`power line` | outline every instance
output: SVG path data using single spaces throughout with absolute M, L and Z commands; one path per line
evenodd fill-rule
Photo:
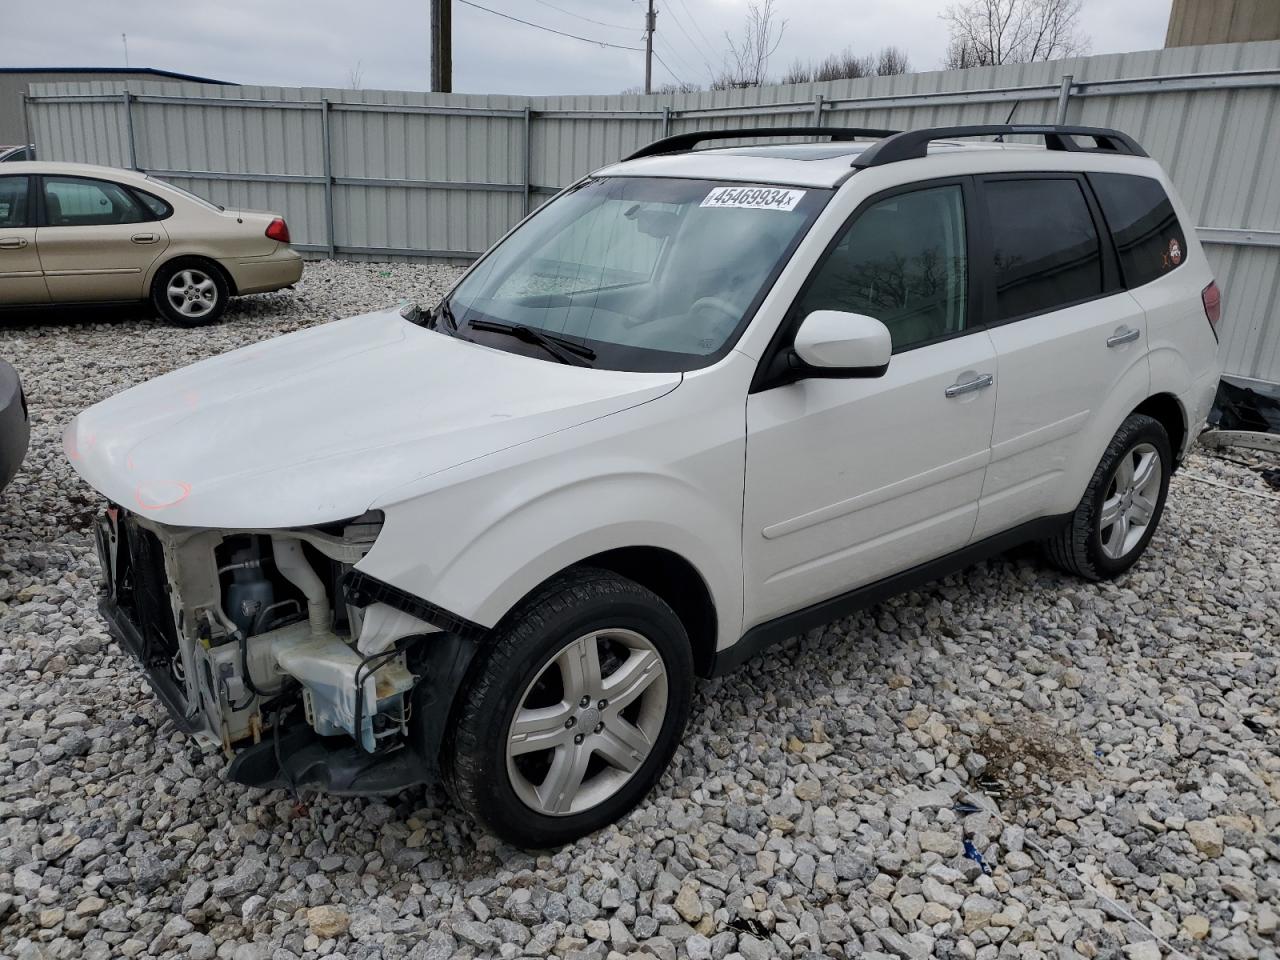
M 689 63 L 683 59 L 676 48 L 664 37 L 662 38 L 668 47 L 668 54 L 678 61 L 677 62 L 683 70 L 688 71 L 688 75 L 696 75 L 696 70 L 690 67 Z
M 631 32 L 635 29 L 635 25 L 625 26 L 606 22 L 594 19 L 570 10 L 560 7 L 545 0 L 537 0 L 535 1 L 549 8 L 599 26 Z
M 509 20 L 544 31 L 599 46 L 635 52 L 643 52 L 642 48 L 627 46 L 581 36 L 559 30 L 516 17 L 482 5 L 471 0 L 456 0 L 461 4 L 478 9 Z
M 674 7 L 668 6 L 667 10 L 672 16 L 672 20 L 689 43 L 693 53 L 701 59 L 707 67 L 708 75 L 714 79 L 715 71 L 710 62 L 696 42 L 686 29 L 680 19 L 676 16 Z
M 655 48 L 653 55 L 669 74 L 679 85 L 684 86 L 685 84 L 666 63 Z
M 678 0 L 681 7 L 699 35 L 703 40 L 707 50 L 713 58 L 717 54 L 711 43 L 702 29 L 697 19 L 689 10 L 684 0 Z

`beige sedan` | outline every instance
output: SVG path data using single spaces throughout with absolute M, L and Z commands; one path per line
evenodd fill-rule
M 0 168 L 0 307 L 150 300 L 163 317 L 184 327 L 210 323 L 220 318 L 231 296 L 275 290 L 294 284 L 302 274 L 302 259 L 291 247 L 287 224 L 273 213 L 226 210 L 174 186 L 141 173 L 102 166 L 38 161 L 9 163 Z

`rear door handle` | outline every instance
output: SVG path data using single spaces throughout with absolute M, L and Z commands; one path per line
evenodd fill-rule
M 995 382 L 992 374 L 981 374 L 967 381 L 956 383 L 945 388 L 945 397 L 952 398 L 989 387 Z
M 26 247 L 29 243 L 26 239 L 18 237 L 9 237 L 7 238 L 0 238 L 0 248 L 7 249 L 18 249 Z
M 158 238 L 158 234 L 152 233 L 141 233 L 135 234 L 131 237 L 132 242 L 140 244 L 147 244 L 157 242 Z
M 1141 332 L 1139 329 L 1131 328 L 1123 328 L 1107 339 L 1107 344 L 1108 348 L 1112 348 L 1135 341 L 1140 338 Z

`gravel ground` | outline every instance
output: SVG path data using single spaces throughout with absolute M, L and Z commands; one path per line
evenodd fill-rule
M 1198 455 L 1174 481 L 1166 517 L 1144 561 L 1118 583 L 1091 586 L 1049 571 L 1027 556 L 1003 558 L 792 641 L 731 677 L 700 685 L 685 743 L 656 792 L 621 825 L 559 851 L 531 857 L 475 831 L 437 791 L 413 791 L 382 803 L 308 796 L 306 805 L 225 782 L 223 760 L 177 735 L 132 662 L 110 644 L 94 609 L 96 566 L 88 525 L 97 505 L 61 456 L 57 437 L 73 412 L 126 386 L 215 352 L 413 295 L 428 299 L 452 274 L 438 266 L 313 264 L 296 291 L 238 301 L 222 327 L 177 331 L 126 310 L 70 325 L 63 314 L 14 319 L 0 334 L 0 352 L 21 370 L 34 412 L 33 445 L 24 470 L 0 499 L 0 955 L 11 957 L 439 958 L 480 956 L 831 957 L 1117 957 L 1143 960 L 1168 955 L 1276 958 L 1280 891 L 1280 500 L 1249 467 Z

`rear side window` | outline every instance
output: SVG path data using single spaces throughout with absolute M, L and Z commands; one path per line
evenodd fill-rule
M 835 310 L 864 314 L 880 320 L 888 327 L 895 352 L 949 337 L 964 330 L 967 283 L 967 256 L 962 188 L 955 184 L 898 194 L 874 203 L 857 217 L 820 266 L 800 304 L 801 317 L 817 310 Z
M 1126 287 L 1132 288 L 1146 284 L 1180 266 L 1186 259 L 1186 238 L 1169 199 L 1161 184 L 1153 178 L 1122 174 L 1091 174 L 1089 176 L 1109 229 L 1114 238 Z
M 144 191 L 134 190 L 135 195 L 154 217 L 156 219 L 164 219 L 173 213 L 173 208 L 165 201 Z
M 29 226 L 27 215 L 28 209 L 27 195 L 28 191 L 28 179 L 25 175 L 0 177 L 0 228 L 15 228 Z
M 1102 261 L 1097 231 L 1080 183 L 1074 179 L 1018 179 L 985 182 L 983 190 L 990 222 L 998 320 L 1006 320 L 1050 311 L 1100 296 L 1103 291 Z
M 99 180 L 64 177 L 44 177 L 45 216 L 49 226 L 93 226 L 138 223 L 152 218 L 126 189 L 114 183 Z

